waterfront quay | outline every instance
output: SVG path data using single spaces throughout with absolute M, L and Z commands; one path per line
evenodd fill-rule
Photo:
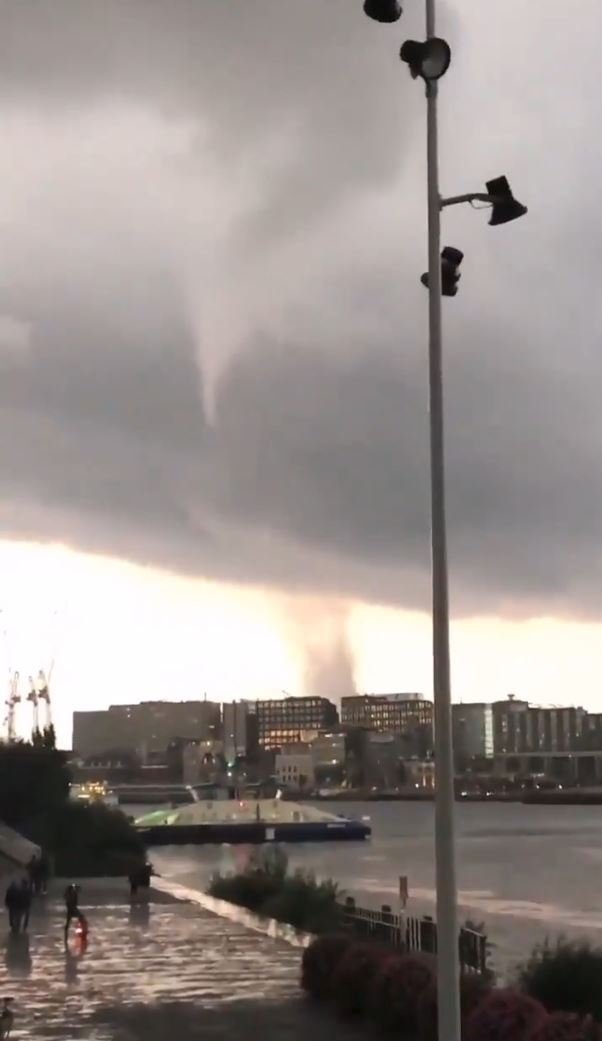
M 5 908 L 0 915 L 4 954 L 0 968 L 0 994 L 14 997 L 15 1022 L 11 1041 L 23 1038 L 100 1041 L 161 1041 L 170 1036 L 182 1041 L 253 1036 L 293 1041 L 311 1036 L 317 1041 L 343 1041 L 354 1034 L 316 1010 L 299 993 L 301 949 L 252 930 L 230 918 L 222 918 L 190 902 L 153 890 L 148 908 L 131 908 L 125 880 L 82 881 L 81 905 L 90 923 L 89 949 L 80 960 L 64 952 L 62 882 L 57 879 L 47 897 L 35 903 L 26 940 L 17 945 L 10 939 Z

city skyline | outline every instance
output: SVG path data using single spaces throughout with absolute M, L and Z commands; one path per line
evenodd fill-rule
M 151 699 L 179 700 L 197 682 L 196 694 L 220 701 L 234 700 L 242 688 L 257 697 L 303 692 L 304 644 L 299 642 L 298 616 L 289 617 L 290 600 L 267 591 L 209 585 L 205 594 L 203 584 L 117 562 L 75 555 L 66 550 L 0 543 L 0 569 L 5 577 L 2 625 L 7 631 L 0 654 L 0 667 L 18 668 L 24 678 L 56 659 L 51 683 L 59 742 L 69 745 L 73 708 L 102 708 L 111 703 Z M 602 674 L 602 642 L 599 625 L 562 623 L 547 619 L 518 623 L 484 619 L 454 623 L 454 700 L 495 700 L 513 693 L 536 704 L 573 701 L 566 692 L 580 691 L 574 701 L 591 710 L 602 709 L 602 698 L 596 690 L 596 677 Z M 349 607 L 350 644 L 355 662 L 356 687 L 367 691 L 420 690 L 432 696 L 429 616 L 360 604 Z M 17 729 L 25 738 L 31 725 L 31 712 L 21 705 Z M 342 605 L 318 600 L 314 603 L 318 619 Z M 302 600 L 301 618 L 314 600 Z M 310 647 L 316 640 L 312 630 L 307 637 Z M 233 639 L 237 644 L 237 655 L 231 654 Z M 149 645 L 148 633 L 158 635 Z
M 176 698 L 192 684 L 223 701 L 246 683 L 252 694 L 306 689 L 313 662 L 339 686 L 352 665 L 357 689 L 430 688 L 428 474 L 424 287 L 424 171 L 421 166 L 423 103 L 391 50 L 391 36 L 347 0 L 176 1 L 139 17 L 139 0 L 104 0 L 102 18 L 67 0 L 4 5 L 1 173 L 7 218 L 1 231 L 7 267 L 0 312 L 3 504 L 0 555 L 6 665 L 27 676 L 52 660 L 56 611 L 62 628 L 53 674 L 58 732 L 64 741 L 73 705 L 132 699 L 132 690 Z M 602 500 L 595 476 L 602 438 L 599 404 L 598 299 L 587 258 L 598 255 L 597 174 L 602 158 L 595 52 L 602 16 L 596 0 L 582 0 L 577 19 L 560 0 L 470 0 L 441 10 L 440 28 L 455 56 L 441 108 L 441 177 L 446 193 L 479 187 L 503 171 L 530 205 L 529 219 L 492 237 L 472 213 L 449 212 L 445 233 L 464 250 L 462 293 L 446 307 L 447 428 L 454 697 L 477 700 L 515 692 L 531 701 L 560 702 L 575 688 L 584 707 L 602 707 L 599 518 Z M 403 31 L 420 38 L 422 14 L 407 3 Z

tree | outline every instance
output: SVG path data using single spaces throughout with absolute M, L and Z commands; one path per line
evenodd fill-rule
M 145 862 L 145 850 L 141 836 L 122 811 L 110 808 L 101 803 L 83 804 L 69 800 L 53 813 L 39 820 L 32 833 L 33 839 L 52 854 L 56 875 L 64 877 L 125 876 Z
M 70 774 L 64 754 L 44 744 L 44 739 L 41 734 L 42 743 L 17 742 L 0 746 L 0 820 L 10 826 L 25 829 L 36 819 L 54 811 L 65 804 L 69 796 Z

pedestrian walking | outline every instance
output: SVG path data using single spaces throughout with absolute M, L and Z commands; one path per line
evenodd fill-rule
M 146 861 L 143 865 L 132 870 L 129 875 L 130 893 L 131 900 L 134 902 L 140 889 L 144 890 L 143 896 L 147 899 L 151 881 L 154 871 L 152 864 Z
M 21 921 L 21 897 L 20 888 L 16 880 L 12 880 L 7 889 L 5 895 L 5 905 L 7 909 L 9 918 L 9 925 L 11 932 L 15 933 L 19 932 Z
M 66 915 L 64 931 L 65 945 L 68 942 L 69 928 L 75 918 L 80 924 L 86 921 L 84 916 L 79 908 L 79 903 L 80 887 L 72 882 L 66 889 L 64 895 Z
M 30 883 L 27 878 L 23 878 L 19 888 L 18 901 L 18 905 L 20 913 L 20 924 L 25 932 L 28 928 L 31 908 L 32 896 L 32 891 Z
M 140 872 L 139 868 L 134 868 L 129 874 L 128 878 L 130 887 L 130 895 L 131 901 L 135 899 L 137 895 L 140 882 Z

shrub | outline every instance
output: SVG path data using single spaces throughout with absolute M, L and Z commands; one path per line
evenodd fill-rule
M 362 1015 L 367 1009 L 372 982 L 383 961 L 393 956 L 390 952 L 368 942 L 352 942 L 337 965 L 332 980 L 332 991 L 337 1009 L 342 1016 L 347 1017 Z
M 434 982 L 434 962 L 431 956 L 422 954 L 392 953 L 381 963 L 373 979 L 370 994 L 370 1007 L 371 1015 L 380 1026 L 387 1030 L 414 1036 L 416 1032 L 418 1001 L 423 991 Z
M 287 875 L 287 856 L 279 847 L 270 846 L 253 852 L 243 872 L 235 875 L 214 875 L 209 886 L 209 894 L 228 901 L 310 932 L 335 931 L 342 923 L 342 913 L 337 902 L 340 895 L 337 884 L 330 880 L 318 882 L 312 873 L 297 872 L 293 875 Z
M 288 869 L 288 857 L 284 849 L 276 843 L 254 847 L 249 858 L 245 873 L 266 875 L 281 882 L 285 879 Z
M 297 928 L 316 933 L 336 930 L 342 923 L 342 913 L 337 903 L 338 886 L 330 880 L 319 883 L 312 874 L 298 872 L 294 875 L 284 879 L 279 890 L 264 903 L 261 909 L 262 913 L 277 920 L 289 923 Z
M 417 1030 L 420 1041 L 438 1041 L 438 1009 L 437 982 L 435 978 L 419 996 L 417 1010 Z M 464 1026 L 467 1019 L 484 998 L 490 992 L 490 985 L 485 977 L 475 974 L 465 974 L 460 977 L 460 994 L 462 1029 L 464 1035 Z
M 524 994 L 507 989 L 493 991 L 482 1000 L 466 1020 L 464 1035 L 466 1041 L 527 1041 L 533 1032 L 540 1026 L 547 1015 L 546 1010 L 540 1002 Z
M 277 880 L 267 875 L 242 873 L 237 875 L 223 875 L 217 874 L 212 877 L 209 886 L 210 895 L 244 907 L 252 911 L 259 912 L 265 903 L 278 892 L 279 886 Z
M 598 1024 L 594 1022 L 591 1016 L 581 1017 L 573 1013 L 554 1012 L 546 1017 L 540 1026 L 531 1034 L 530 1041 L 600 1041 L 601 1032 Z
M 593 947 L 586 941 L 570 942 L 560 937 L 553 945 L 548 941 L 535 947 L 529 960 L 518 968 L 519 985 L 526 993 L 540 1001 L 550 1011 L 574 1012 L 583 1015 L 592 1015 L 598 1022 L 602 1022 L 602 949 Z
M 317 937 L 303 952 L 301 985 L 303 989 L 313 997 L 322 1000 L 329 999 L 332 995 L 333 979 L 336 968 L 351 944 L 351 940 L 347 935 L 325 935 Z

